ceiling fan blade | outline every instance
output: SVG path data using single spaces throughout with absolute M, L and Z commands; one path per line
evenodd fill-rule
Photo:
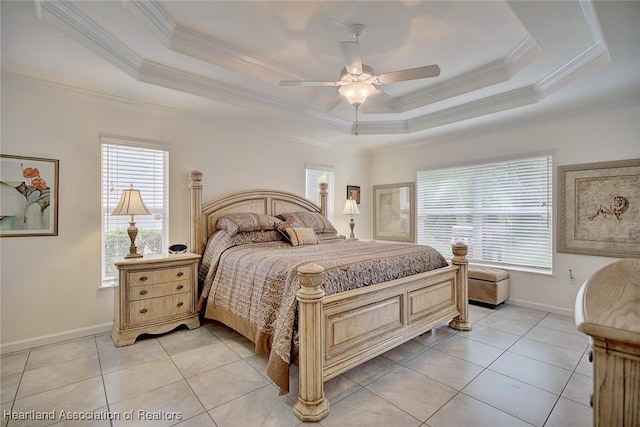
M 339 82 L 317 81 L 280 81 L 279 84 L 281 86 L 337 86 L 341 84 Z
M 389 110 L 386 112 L 391 112 L 399 108 L 399 104 L 397 99 L 383 91 L 379 88 L 376 89 L 370 98 L 378 104 Z
M 324 113 L 328 113 L 330 112 L 340 104 L 344 99 L 345 98 L 339 95 L 338 95 L 324 107 L 321 111 Z
M 383 84 L 424 78 L 435 77 L 439 76 L 440 72 L 440 67 L 436 64 L 432 65 L 397 71 L 395 72 L 385 73 L 378 76 L 378 81 Z
M 341 42 L 340 44 L 343 54 L 345 61 L 346 68 L 347 72 L 354 75 L 358 75 L 362 74 L 362 59 L 360 49 L 360 44 L 356 42 L 346 41 L 348 42 Z

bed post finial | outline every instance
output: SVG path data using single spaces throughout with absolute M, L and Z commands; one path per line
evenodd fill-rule
M 326 219 L 327 215 L 327 203 L 328 185 L 326 182 L 322 182 L 319 184 L 320 190 L 320 206 L 321 210 L 320 212 Z
M 457 307 L 460 314 L 449 323 L 449 326 L 454 329 L 464 331 L 469 331 L 472 329 L 468 315 L 468 260 L 466 256 L 468 252 L 468 245 L 459 242 L 452 245 L 453 255 L 452 264 L 459 267 L 456 276 L 456 283 L 458 300 L 457 301 Z
M 325 293 L 322 287 L 323 281 L 324 267 L 312 263 L 303 265 L 298 268 L 298 276 L 301 286 L 297 293 L 297 298 L 299 305 L 299 395 L 294 406 L 294 412 L 299 419 L 306 422 L 314 422 L 325 418 L 329 412 L 329 402 L 324 395 L 323 373 L 322 328 L 322 306 Z
M 189 247 L 192 252 L 202 255 L 204 251 L 205 237 L 202 228 L 202 205 L 201 201 L 202 195 L 202 172 L 193 170 L 189 172 L 188 176 L 189 180 L 188 189 L 189 187 L 190 203 L 189 213 L 190 217 L 190 238 Z

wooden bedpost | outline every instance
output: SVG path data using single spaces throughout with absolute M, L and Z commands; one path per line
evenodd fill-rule
M 466 331 L 470 331 L 472 328 L 468 316 L 468 260 L 466 256 L 468 252 L 468 246 L 462 243 L 456 243 L 452 245 L 454 257 L 453 255 L 452 264 L 459 267 L 456 277 L 456 292 L 458 297 L 457 304 L 460 315 L 452 320 L 449 324 L 450 327 L 457 330 Z
M 319 265 L 311 263 L 298 267 L 298 275 L 301 287 L 297 294 L 299 305 L 299 395 L 294 407 L 294 412 L 299 419 L 306 422 L 313 422 L 321 420 L 329 414 L 329 402 L 324 395 L 323 373 L 322 330 L 322 306 L 325 293 L 322 287 L 323 282 L 324 268 Z
M 329 188 L 329 184 L 325 182 L 321 182 L 320 185 L 320 212 L 325 219 L 327 216 L 327 194 L 330 193 L 326 190 Z
M 204 253 L 205 237 L 202 231 L 202 184 L 202 173 L 199 171 L 192 171 L 188 173 L 189 179 L 189 183 L 188 185 L 190 197 L 190 237 L 189 250 L 197 254 L 201 255 Z
M 326 219 L 327 215 L 327 204 L 328 184 L 325 182 L 323 182 L 319 184 L 320 190 L 320 206 L 321 210 L 320 212 Z

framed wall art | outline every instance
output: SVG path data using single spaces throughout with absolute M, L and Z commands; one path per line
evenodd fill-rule
M 0 154 L 0 237 L 41 236 L 56 236 L 58 232 L 58 170 L 59 160 Z
M 561 166 L 558 166 L 559 218 L 557 252 L 614 257 L 640 257 L 640 159 Z
M 357 202 L 355 203 L 360 204 L 360 188 L 361 187 L 357 186 L 348 185 L 347 188 L 347 199 L 353 198 Z
M 416 234 L 415 229 L 415 182 L 408 183 L 404 183 L 373 186 L 373 219 L 374 227 L 373 236 L 374 240 L 386 240 L 415 243 Z

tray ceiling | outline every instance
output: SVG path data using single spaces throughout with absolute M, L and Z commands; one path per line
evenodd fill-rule
M 638 91 L 640 84 L 639 34 L 640 2 L 542 1 L 360 1 L 356 2 L 328 1 L 60 1 L 2 1 L 2 71 L 118 97 L 190 111 L 215 122 L 236 123 L 250 131 L 268 133 L 304 142 L 361 148 L 412 143 L 444 131 L 533 114 Z M 333 87 L 280 87 L 279 80 L 338 80 L 344 64 L 339 42 L 353 40 L 349 28 L 355 23 L 366 26 L 360 40 L 363 62 L 381 73 L 438 63 L 442 71 L 439 77 L 382 85 L 383 92 L 368 99 L 359 111 L 358 136 L 353 136 L 355 111 Z

